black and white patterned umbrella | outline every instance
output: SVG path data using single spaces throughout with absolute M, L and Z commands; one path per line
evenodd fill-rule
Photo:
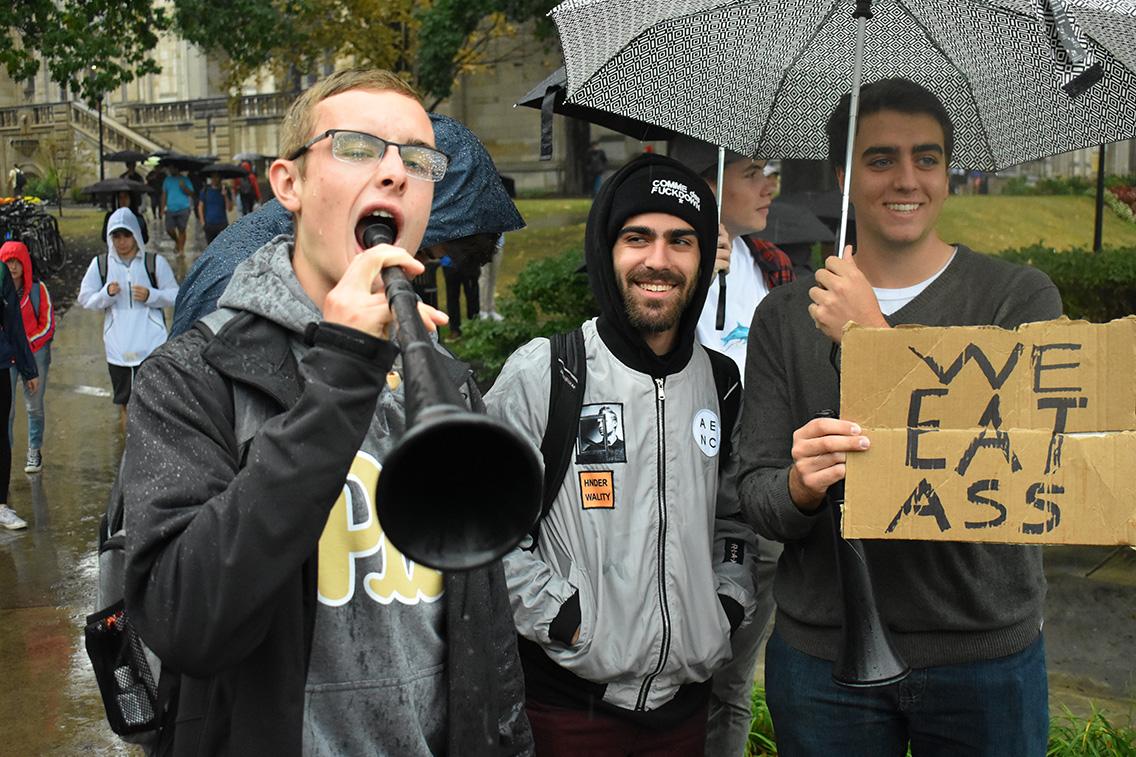
M 760 158 L 826 158 L 825 119 L 852 84 L 856 43 L 855 0 L 566 0 L 550 12 L 559 31 L 567 69 L 567 102 L 654 124 Z M 863 81 L 898 76 L 914 80 L 940 95 L 956 126 L 955 165 L 970 169 L 995 170 L 1042 157 L 1136 136 L 1136 0 L 874 0 L 864 46 Z

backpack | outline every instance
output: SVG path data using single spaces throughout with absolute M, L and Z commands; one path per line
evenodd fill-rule
M 164 667 L 159 659 L 144 645 L 124 606 L 125 556 L 125 503 L 122 488 L 125 453 L 98 531 L 98 573 L 95 612 L 86 618 L 84 632 L 86 649 L 93 667 L 110 727 L 125 741 L 153 749 L 173 726 L 180 683 L 178 674 Z M 269 402 L 243 385 L 230 383 L 234 410 L 234 430 L 240 452 L 240 464 L 243 468 L 249 444 L 260 428 L 275 412 Z M 219 309 L 201 319 L 195 326 L 211 338 L 237 313 L 233 310 Z
M 157 278 L 156 265 L 157 253 L 145 252 L 143 257 L 144 259 L 144 267 L 151 284 L 151 288 L 156 289 L 160 289 Z M 96 257 L 101 284 L 105 285 L 107 280 L 108 264 L 108 253 L 103 253 Z
M 551 338 L 550 367 L 552 377 L 547 425 L 540 448 L 545 468 L 542 507 L 537 523 L 531 533 L 533 549 L 537 543 L 540 521 L 546 517 L 558 494 L 568 468 L 575 443 L 586 384 L 586 355 L 582 329 L 578 327 L 571 332 L 554 334 Z M 705 349 L 710 361 L 715 383 L 721 421 L 720 453 L 725 461 L 732 452 L 731 435 L 740 410 L 741 394 L 735 365 L 729 357 L 710 349 Z

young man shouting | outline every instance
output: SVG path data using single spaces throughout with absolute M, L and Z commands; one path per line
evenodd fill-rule
M 238 267 L 218 305 L 235 312 L 212 338 L 195 328 L 172 341 L 145 364 L 139 376 L 126 452 L 125 486 L 128 525 L 126 603 L 145 639 L 166 666 L 182 675 L 173 748 L 176 754 L 266 754 L 499 755 L 531 752 L 531 738 L 521 708 L 522 685 L 500 562 L 474 572 L 442 574 L 407 561 L 383 534 L 373 497 L 384 460 L 405 429 L 402 394 L 386 388 L 398 349 L 389 341 L 393 320 L 379 273 L 396 265 L 412 277 L 424 269 L 414 257 L 426 228 L 434 185 L 447 170 L 448 157 L 436 149 L 431 123 L 413 90 L 389 71 L 339 71 L 301 95 L 284 118 L 280 158 L 268 172 L 276 198 L 294 217 L 295 234 L 276 237 Z M 234 384 L 276 412 L 245 446 L 234 437 Z M 394 242 L 365 249 L 362 231 L 378 217 L 395 229 Z M 419 312 L 429 329 L 446 322 L 444 314 L 422 305 Z

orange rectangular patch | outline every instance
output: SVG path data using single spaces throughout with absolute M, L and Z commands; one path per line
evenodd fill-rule
M 578 474 L 581 492 L 583 509 L 614 509 L 614 480 L 613 471 L 608 471 L 583 471 Z

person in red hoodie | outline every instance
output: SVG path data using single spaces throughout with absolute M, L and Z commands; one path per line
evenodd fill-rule
M 42 469 L 42 444 L 45 421 L 44 399 L 48 370 L 51 360 L 51 344 L 55 329 L 55 317 L 52 303 L 46 284 L 34 279 L 28 249 L 22 242 L 8 241 L 0 249 L 0 260 L 6 264 L 18 294 L 24 330 L 38 369 L 38 386 L 29 385 L 28 379 L 22 379 L 25 404 L 28 415 L 28 447 L 24 472 L 39 473 Z M 8 439 L 11 446 L 13 439 L 13 425 L 16 403 L 11 401 L 8 419 Z M 10 367 L 10 383 L 13 401 L 19 372 L 14 364 Z
M 0 365 L 13 365 L 25 382 L 28 391 L 35 394 L 39 383 L 37 366 L 26 335 L 20 302 L 21 296 L 18 288 L 24 282 L 23 271 L 31 268 L 26 246 L 18 242 L 6 242 L 0 248 L 0 260 L 9 252 L 24 252 L 20 278 L 16 278 L 0 269 L 0 349 Z M 9 437 L 4 437 L 0 442 L 0 527 L 10 530 L 26 529 L 27 523 L 7 505 L 11 465 L 11 446 Z M 0 418 L 9 412 L 12 398 L 11 385 L 0 382 Z M 24 292 L 30 288 L 24 284 Z

